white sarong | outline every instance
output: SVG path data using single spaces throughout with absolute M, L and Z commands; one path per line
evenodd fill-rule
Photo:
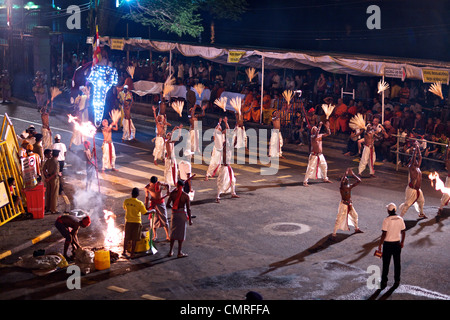
M 375 173 L 374 166 L 376 159 L 375 147 L 374 146 L 370 147 L 366 145 L 364 145 L 364 146 L 361 158 L 359 164 L 359 176 L 364 171 L 367 165 L 369 165 L 369 170 L 370 174 L 374 174 Z
M 245 129 L 246 128 L 237 126 L 234 130 L 233 135 L 233 145 L 235 142 L 235 148 L 239 149 L 247 146 L 247 138 L 245 130 Z
M 235 192 L 235 186 L 236 180 L 232 167 L 229 165 L 221 165 L 219 169 L 219 174 L 217 180 L 217 187 L 218 189 L 217 198 L 220 198 L 220 194 L 223 193 L 227 193 L 231 192 L 233 195 Z
M 350 230 L 349 226 L 353 226 L 356 230 L 358 227 L 358 215 L 354 208 L 352 204 L 347 204 L 343 202 L 345 201 L 341 201 L 339 205 L 338 212 L 335 223 L 333 234 L 335 234 L 337 230 L 349 231 Z
M 52 134 L 50 129 L 42 128 L 42 134 L 43 136 L 42 141 L 42 145 L 44 150 L 47 149 L 52 149 L 53 142 L 52 141 Z
M 164 157 L 165 144 L 164 143 L 164 138 L 160 136 L 157 136 L 155 139 L 155 146 L 153 152 L 154 161 L 155 160 L 162 160 Z
M 123 122 L 123 133 L 122 140 L 132 140 L 135 138 L 136 130 L 136 129 L 133 123 L 132 119 L 124 119 Z
M 308 182 L 309 179 L 321 179 L 328 180 L 327 173 L 327 164 L 325 159 L 322 153 L 318 154 L 314 153 L 311 153 L 309 157 L 308 165 L 304 179 L 304 182 Z
M 450 196 L 448 193 L 443 193 L 442 197 L 441 198 L 441 204 L 440 209 L 441 209 L 449 204 Z M 445 187 L 448 188 L 450 188 L 450 176 L 447 176 L 445 183 Z
M 199 130 L 190 130 L 190 139 L 188 142 L 187 150 L 190 150 L 192 154 L 193 153 L 198 153 L 200 152 L 199 145 Z
M 213 149 L 209 165 L 206 173 L 206 177 L 213 177 L 218 171 L 222 162 L 223 154 L 223 149 L 219 150 L 214 146 Z
M 269 156 L 272 157 L 281 157 L 282 155 L 283 138 L 281 132 L 277 129 L 272 129 L 270 141 L 269 152 Z
M 103 170 L 107 169 L 111 169 L 115 168 L 115 163 L 116 157 L 114 144 L 111 142 L 106 142 L 104 141 L 102 145 L 102 154 L 103 152 L 102 161 L 102 168 Z
M 423 214 L 424 200 L 424 198 L 423 193 L 421 189 L 417 190 L 413 188 L 412 188 L 408 185 L 405 190 L 405 201 L 399 207 L 400 216 L 403 217 L 408 210 L 413 204 L 417 202 L 419 214 Z
M 177 185 L 178 177 L 178 170 L 177 163 L 175 157 L 171 157 L 173 158 L 165 158 L 165 164 L 164 173 L 165 183 L 169 185 L 170 187 L 174 187 Z

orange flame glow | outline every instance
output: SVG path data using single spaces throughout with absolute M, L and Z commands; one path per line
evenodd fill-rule
M 80 132 L 83 137 L 88 137 L 93 138 L 95 135 L 97 130 L 95 126 L 90 122 L 89 121 L 80 123 L 78 122 L 78 118 L 68 114 L 68 122 L 70 123 L 74 123 L 75 126 L 74 129 Z
M 115 226 L 115 222 L 116 216 L 113 212 L 107 210 L 103 210 L 104 214 L 104 218 L 107 224 L 107 228 L 105 234 L 104 246 L 107 248 L 116 247 L 114 246 L 119 246 L 123 238 L 123 232 L 122 232 Z
M 428 176 L 431 181 L 436 180 L 435 187 L 436 190 L 440 190 L 443 194 L 447 194 L 450 195 L 450 188 L 445 187 L 445 186 L 444 182 L 440 179 L 439 174 L 436 172 L 432 173 L 430 173 L 429 176 Z

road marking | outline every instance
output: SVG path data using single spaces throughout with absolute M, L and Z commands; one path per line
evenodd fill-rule
M 205 192 L 212 191 L 215 189 L 209 188 L 206 189 L 196 190 L 196 192 Z
M 123 293 L 129 291 L 128 289 L 123 288 L 115 286 L 108 286 L 107 289 L 121 293 Z
M 166 300 L 163 298 L 147 294 L 145 294 L 141 296 L 141 298 L 149 300 Z
M 298 223 L 288 222 L 281 222 L 277 223 L 274 223 L 267 225 L 263 228 L 264 231 L 273 235 L 286 236 L 292 236 L 302 234 L 307 232 L 311 230 L 311 229 L 312 228 L 307 225 Z M 293 226 L 297 228 L 292 231 L 283 231 L 277 230 L 275 229 L 280 227 L 282 226 Z
M 287 175 L 283 176 L 280 176 L 276 178 L 282 179 L 286 178 L 290 178 L 293 176 L 291 175 Z
M 258 180 L 250 181 L 253 183 L 255 183 L 267 181 L 266 179 L 262 179 Z

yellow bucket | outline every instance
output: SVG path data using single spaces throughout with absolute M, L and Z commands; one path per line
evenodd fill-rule
M 149 242 L 149 231 L 146 231 L 145 234 L 145 238 L 141 238 L 136 244 L 135 252 L 145 252 L 149 250 L 150 249 Z
M 95 251 L 94 259 L 95 269 L 98 270 L 102 270 L 110 268 L 110 254 L 109 250 L 97 250 L 99 251 Z

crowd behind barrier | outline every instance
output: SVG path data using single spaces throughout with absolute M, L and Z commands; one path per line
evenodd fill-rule
M 198 83 L 204 84 L 208 94 L 208 99 L 196 100 L 197 104 L 208 104 L 207 113 L 218 113 L 223 112 L 213 102 L 225 92 L 244 95 L 242 102 L 245 115 L 245 121 L 270 125 L 273 111 L 281 109 L 281 120 L 283 136 L 291 143 L 308 143 L 308 128 L 322 121 L 329 120 L 333 135 L 349 135 L 349 140 L 354 139 L 355 132 L 350 129 L 349 120 L 358 113 L 363 114 L 367 121 L 371 121 L 375 118 L 381 119 L 382 106 L 381 95 L 377 93 L 378 77 L 359 77 L 328 73 L 318 69 L 299 71 L 282 69 L 264 71 L 263 98 L 261 102 L 261 76 L 260 71 L 250 83 L 245 71 L 246 67 L 238 67 L 214 63 L 200 58 L 175 55 L 170 62 L 168 56 L 160 55 L 151 60 L 133 57 L 128 64 L 125 57 L 111 55 L 108 62 L 119 71 L 119 88 L 126 82 L 132 92 L 134 83 L 144 81 L 162 84 L 171 73 L 176 80 L 176 85 L 185 88 L 192 87 Z M 390 87 L 384 92 L 385 100 L 384 125 L 387 131 L 398 131 L 411 137 L 425 138 L 429 141 L 439 141 L 446 144 L 450 135 L 450 109 L 448 101 L 448 86 L 443 84 L 443 93 L 446 99 L 442 100 L 428 91 L 429 85 L 416 80 L 407 80 L 403 82 L 399 79 L 385 78 Z M 61 67 L 65 76 L 62 80 L 57 76 L 51 78 L 51 86 L 57 86 L 67 91 L 71 89 L 73 75 L 76 69 L 90 61 L 86 55 L 81 56 L 66 54 L 63 67 L 59 62 L 54 64 L 52 74 L 61 74 Z M 395 145 L 394 136 L 379 141 L 378 154 L 382 160 L 390 160 L 389 146 Z M 161 94 L 134 94 L 135 102 L 153 105 L 157 105 L 161 99 Z M 326 101 L 336 106 L 327 120 L 321 106 Z M 282 95 L 284 89 L 296 92 L 289 106 Z M 135 71 L 132 80 L 126 70 L 129 65 L 135 66 Z M 76 85 L 74 95 L 79 93 Z

